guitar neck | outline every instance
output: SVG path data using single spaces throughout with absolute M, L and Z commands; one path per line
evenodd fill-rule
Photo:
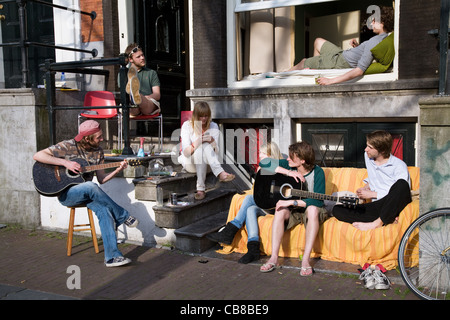
M 319 200 L 327 200 L 337 202 L 339 199 L 339 197 L 325 194 L 317 193 L 312 192 L 303 190 L 291 189 L 291 194 L 294 196 L 302 198 L 316 199 Z
M 84 173 L 100 170 L 111 168 L 118 167 L 120 166 L 121 162 L 115 162 L 111 163 L 95 165 L 86 166 L 82 168 L 82 172 Z

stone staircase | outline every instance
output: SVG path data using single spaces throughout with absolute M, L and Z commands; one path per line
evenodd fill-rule
M 232 197 L 238 192 L 246 189 L 244 184 L 238 179 L 232 182 L 222 183 L 211 173 L 207 174 L 206 185 L 207 193 L 204 200 L 195 200 L 194 196 L 196 189 L 196 175 L 183 172 L 181 166 L 175 166 L 169 156 L 155 156 L 150 159 L 161 159 L 165 165 L 171 165 L 177 173 L 176 176 L 146 176 L 133 179 L 135 186 L 135 199 L 146 201 L 154 201 L 155 225 L 161 228 L 175 229 L 176 241 L 175 247 L 180 250 L 195 253 L 202 253 L 216 244 L 206 238 L 207 234 L 217 231 L 225 225 Z M 156 201 L 157 197 L 157 186 L 161 188 L 165 204 L 159 206 Z M 168 200 L 171 193 L 177 193 L 178 205 L 171 205 Z M 136 173 L 140 169 L 135 167 Z M 230 173 L 228 165 L 226 169 Z

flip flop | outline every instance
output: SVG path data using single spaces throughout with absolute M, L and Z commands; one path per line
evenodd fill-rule
M 313 276 L 311 275 L 315 272 L 314 271 L 312 267 L 301 267 L 300 274 L 300 276 L 304 277 Z M 309 272 L 307 271 L 312 270 Z
M 280 266 L 273 264 L 275 263 L 266 263 L 262 265 L 260 269 L 260 272 L 267 273 L 272 271 L 279 267 Z
M 222 182 L 229 182 L 235 179 L 235 175 L 233 174 L 228 174 L 225 178 L 221 179 L 219 177 L 219 181 Z

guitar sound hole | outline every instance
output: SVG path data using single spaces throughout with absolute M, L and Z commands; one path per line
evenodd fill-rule
M 292 189 L 291 187 L 287 185 L 283 185 L 280 190 L 281 195 L 285 198 L 290 198 L 292 195 Z
M 76 178 L 80 176 L 81 175 L 77 173 L 66 169 L 66 175 L 70 178 Z

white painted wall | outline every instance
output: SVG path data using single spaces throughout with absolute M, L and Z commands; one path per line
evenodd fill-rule
M 54 23 L 55 45 L 66 47 L 87 50 L 91 50 L 95 49 L 99 52 L 96 58 L 104 58 L 104 41 L 90 42 L 82 42 L 81 35 L 81 14 L 62 9 L 54 8 Z M 90 53 L 86 53 L 55 49 L 56 62 L 75 61 L 94 59 Z M 84 79 L 86 83 L 86 89 L 91 90 L 104 90 L 104 77 L 100 76 L 84 75 Z M 78 10 L 80 10 L 79 0 L 54 0 L 53 3 L 59 5 Z M 81 89 L 80 84 L 75 74 L 66 74 L 66 83 L 68 87 Z M 57 73 L 54 80 L 58 81 L 61 79 L 61 73 Z M 93 23 L 98 23 L 95 19 Z
M 120 52 L 124 52 L 127 46 L 132 42 L 134 42 L 133 9 L 132 1 L 126 0 L 118 0 L 119 24 L 120 49 Z
M 163 229 L 155 226 L 155 215 L 152 208 L 156 202 L 148 201 L 135 200 L 135 187 L 131 178 L 115 178 L 100 187 L 119 205 L 126 209 L 132 216 L 136 217 L 139 221 L 137 228 L 129 228 L 123 225 L 118 228 L 118 239 L 137 244 L 156 245 L 174 245 L 176 238 L 173 229 Z M 47 197 L 41 196 L 41 225 L 44 229 L 55 230 L 67 230 L 69 223 L 69 209 L 61 205 L 56 197 Z M 87 216 L 86 209 L 80 208 L 76 212 L 75 224 L 84 224 L 89 223 Z M 101 231 L 99 226 L 97 217 L 94 215 L 95 224 L 97 234 L 101 236 Z

